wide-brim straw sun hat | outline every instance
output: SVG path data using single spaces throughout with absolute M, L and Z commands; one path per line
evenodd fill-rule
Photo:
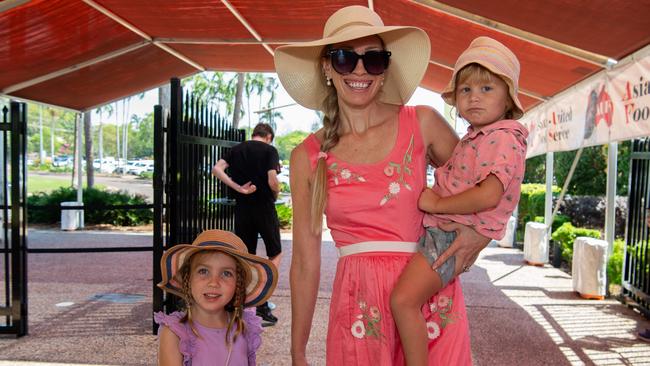
M 420 82 L 427 68 L 430 55 L 430 41 L 426 33 L 417 27 L 403 26 L 385 26 L 378 14 L 366 7 L 360 6 L 348 6 L 337 11 L 329 17 L 324 27 L 323 38 L 318 40 L 282 46 L 276 49 L 274 57 L 276 71 L 283 86 L 288 93 L 299 105 L 319 111 L 328 93 L 328 89 L 320 60 L 324 46 L 375 35 L 379 36 L 384 43 L 386 50 L 391 52 L 390 62 L 385 74 L 384 84 L 379 95 L 379 100 L 388 104 L 403 105 L 408 101 Z
M 252 307 L 264 303 L 271 295 L 277 284 L 278 275 L 276 266 L 267 259 L 248 253 L 246 246 L 239 237 L 230 232 L 219 230 L 207 230 L 198 235 L 192 244 L 181 244 L 174 246 L 163 254 L 161 261 L 162 281 L 157 285 L 163 290 L 183 298 L 185 297 L 180 283 L 176 275 L 182 266 L 195 252 L 207 250 L 229 254 L 241 263 L 246 273 L 246 296 L 244 307 Z
M 523 108 L 518 98 L 518 83 L 520 72 L 520 64 L 516 56 L 511 50 L 501 43 L 489 37 L 481 36 L 473 40 L 468 47 L 459 57 L 456 62 L 453 74 L 448 84 L 441 94 L 444 101 L 451 105 L 455 105 L 455 100 L 456 78 L 459 71 L 464 67 L 470 64 L 475 63 L 484 67 L 493 73 L 501 77 L 508 86 L 509 90 L 509 94 L 515 104 L 513 108 L 513 119 L 519 119 L 524 115 Z

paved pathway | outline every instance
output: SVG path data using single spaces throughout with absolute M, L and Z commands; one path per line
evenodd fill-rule
M 491 247 L 486 249 L 470 272 L 461 276 L 469 315 L 474 365 L 650 365 L 650 345 L 636 340 L 635 335 L 638 328 L 650 327 L 650 323 L 637 313 L 614 300 L 595 301 L 580 299 L 571 289 L 571 279 L 566 273 L 548 266 L 542 267 L 523 266 L 521 250 Z M 154 365 L 156 355 L 156 338 L 150 334 L 152 322 L 151 312 L 152 262 L 150 253 L 91 253 L 87 254 L 29 254 L 29 335 L 19 339 L 0 337 L 0 365 L 32 366 L 89 365 Z M 290 240 L 284 240 L 285 255 L 281 266 L 279 286 L 272 300 L 278 307 L 275 313 L 281 319 L 277 326 L 266 328 L 263 345 L 258 354 L 259 365 L 289 365 L 290 298 L 288 284 L 288 268 L 291 250 Z M 30 230 L 28 239 L 29 247 L 68 246 L 151 245 L 151 236 L 140 234 Z M 336 257 L 330 241 L 323 244 L 323 267 L 322 282 L 308 351 L 313 365 L 324 365 L 324 347 L 328 304 Z

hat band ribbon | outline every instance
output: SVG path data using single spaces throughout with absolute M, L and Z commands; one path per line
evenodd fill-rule
M 346 23 L 337 28 L 336 28 L 328 34 L 323 36 L 323 38 L 327 38 L 335 36 L 338 33 L 349 27 L 358 26 L 373 26 L 375 25 L 365 22 L 349 22 L 351 23 Z
M 343 257 L 351 255 L 368 253 L 379 252 L 406 253 L 415 253 L 417 250 L 417 242 L 389 241 L 367 241 L 343 246 L 336 248 L 338 249 L 339 257 Z

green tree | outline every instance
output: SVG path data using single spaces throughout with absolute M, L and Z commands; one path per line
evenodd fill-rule
M 265 90 L 269 95 L 269 99 L 266 106 L 267 109 L 260 115 L 259 120 L 261 122 L 265 122 L 270 124 L 274 131 L 277 131 L 277 119 L 282 119 L 282 114 L 273 108 L 275 103 L 276 91 L 279 85 L 276 78 L 272 77 L 268 77 L 266 80 L 266 85 Z
M 584 148 L 566 193 L 577 195 L 604 195 L 606 191 L 608 150 L 608 145 L 601 145 L 592 147 Z M 617 195 L 627 195 L 628 187 L 631 141 L 626 141 L 618 144 L 617 173 Z M 578 151 L 554 152 L 554 184 L 562 187 Z M 524 183 L 545 183 L 545 169 L 546 155 L 541 155 L 526 160 L 526 170 Z
M 546 155 L 539 155 L 526 160 L 525 174 L 523 183 L 545 183 L 545 169 Z
M 307 137 L 309 133 L 302 131 L 295 131 L 288 134 L 281 136 L 275 137 L 275 145 L 277 149 L 281 160 L 288 160 L 290 157 L 291 151 Z
M 214 107 L 220 115 L 225 112 L 226 116 L 233 113 L 236 91 L 236 85 L 237 75 L 230 77 L 227 73 L 221 72 L 202 72 L 194 75 L 183 80 L 183 85 L 191 88 L 193 95 L 201 101 Z
M 42 118 L 43 136 L 42 144 L 45 151 L 49 153 L 50 157 L 53 155 L 68 154 L 72 152 L 71 148 L 74 144 L 75 138 L 74 134 L 75 122 L 75 112 L 49 106 L 43 106 Z M 39 106 L 35 103 L 27 103 L 27 149 L 28 153 L 39 153 L 41 142 L 40 136 L 39 113 Z
M 263 74 L 259 73 L 246 73 L 246 82 L 244 92 L 246 96 L 247 102 L 247 108 L 246 113 L 248 121 L 248 128 L 249 130 L 253 128 L 253 125 L 251 119 L 253 112 L 250 105 L 250 100 L 253 95 L 258 95 L 261 104 L 261 96 L 264 92 L 265 80 Z M 251 135 L 247 133 L 247 137 Z M 258 108 L 261 109 L 261 106 Z
M 133 137 L 130 137 L 131 145 L 130 144 L 131 152 L 131 156 L 140 158 L 143 157 L 153 157 L 153 132 L 154 128 L 153 113 L 149 113 L 145 117 L 141 119 L 136 116 L 133 116 L 132 120 L 134 128 L 132 132 Z

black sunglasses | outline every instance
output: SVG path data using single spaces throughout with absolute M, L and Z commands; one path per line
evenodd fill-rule
M 341 49 L 332 49 L 327 52 L 327 54 L 330 58 L 331 64 L 336 72 L 343 75 L 349 74 L 355 69 L 359 59 L 363 60 L 363 65 L 368 74 L 375 75 L 380 75 L 388 68 L 391 52 L 383 50 L 379 51 L 374 50 L 368 51 L 361 55 L 351 50 Z

